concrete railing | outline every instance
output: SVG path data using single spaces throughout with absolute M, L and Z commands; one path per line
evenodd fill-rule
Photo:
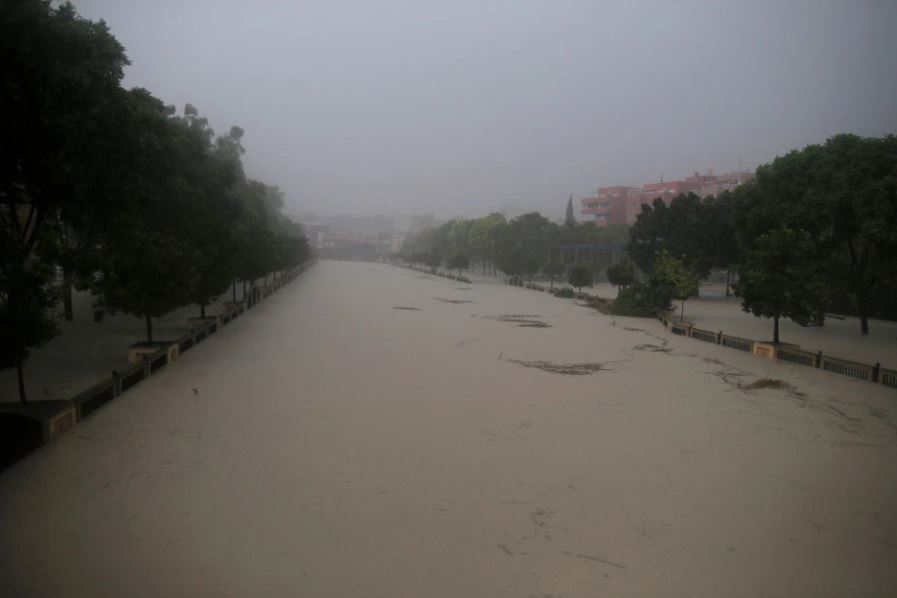
M 694 327 L 693 323 L 676 321 L 674 311 L 664 311 L 657 314 L 659 321 L 674 334 L 715 344 L 765 357 L 823 370 L 891 387 L 897 389 L 897 370 L 881 367 L 879 363 L 873 365 L 825 355 L 820 351 L 815 353 L 801 349 L 798 345 L 766 342 L 725 334 L 721 331 L 713 331 Z M 526 288 L 537 290 L 545 290 L 534 284 L 525 284 Z M 580 298 L 581 294 L 577 293 L 575 297 Z M 588 296 L 582 293 L 583 298 Z
M 891 387 L 897 389 L 897 370 L 883 368 L 878 364 L 873 365 L 825 355 L 820 351 L 815 353 L 801 349 L 799 345 L 759 341 L 694 327 L 693 323 L 685 322 L 675 322 L 670 312 L 658 313 L 658 318 L 671 333 L 751 353 L 763 357 L 785 361 L 799 365 L 821 369 L 834 373 Z

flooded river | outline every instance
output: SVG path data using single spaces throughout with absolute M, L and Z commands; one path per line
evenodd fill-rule
M 314 597 L 733 596 L 892 596 L 897 589 L 897 392 L 687 339 L 673 338 L 655 321 L 615 318 L 546 294 L 495 284 L 463 284 L 381 264 L 322 262 L 252 311 L 52 444 L 0 474 L 0 593 L 4 596 L 304 596 Z

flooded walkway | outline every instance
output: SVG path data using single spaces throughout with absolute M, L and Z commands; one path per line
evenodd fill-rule
M 0 474 L 0 593 L 4 596 L 252 596 L 439 597 L 478 596 L 889 596 L 897 589 L 897 392 L 669 335 L 651 320 L 615 319 L 546 294 L 498 285 L 467 285 L 385 265 L 322 262 L 266 302 L 69 433 Z

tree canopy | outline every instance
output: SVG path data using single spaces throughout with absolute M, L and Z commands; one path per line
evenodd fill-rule
M 809 234 L 805 231 L 780 228 L 764 234 L 755 240 L 742 265 L 737 291 L 743 299 L 743 309 L 759 317 L 774 319 L 773 342 L 779 343 L 779 319 L 784 316 L 804 325 L 814 322 L 821 322 L 828 297 L 828 284 L 826 275 L 816 254 L 816 248 Z
M 57 331 L 56 308 L 61 292 L 56 270 L 62 271 L 61 287 L 91 288 L 101 305 L 146 318 L 148 340 L 152 340 L 152 319 L 188 303 L 197 303 L 201 310 L 236 277 L 259 276 L 299 264 L 310 254 L 300 227 L 281 214 L 282 200 L 275 188 L 247 181 L 241 164 L 243 130 L 236 126 L 218 137 L 196 108 L 188 104 L 180 115 L 145 89 L 123 89 L 120 82 L 129 59 L 104 22 L 82 19 L 71 4 L 31 0 L 11 0 L 0 12 L 0 50 L 5 75 L 0 81 L 0 289 L 0 367 L 18 367 L 21 400 L 25 400 L 22 366 L 30 349 L 49 340 Z M 71 301 L 64 301 L 66 316 L 71 317 Z
M 815 268 L 826 271 L 831 293 L 827 307 L 859 316 L 862 333 L 868 333 L 868 319 L 872 316 L 897 317 L 897 287 L 893 274 L 897 265 L 897 236 L 893 231 L 893 217 L 897 209 L 897 137 L 865 138 L 854 135 L 843 134 L 832 137 L 824 143 L 793 151 L 758 168 L 755 181 L 739 190 L 733 218 L 743 252 L 749 252 L 758 240 L 779 229 L 802 231 L 801 238 L 813 248 L 804 257 L 815 261 Z

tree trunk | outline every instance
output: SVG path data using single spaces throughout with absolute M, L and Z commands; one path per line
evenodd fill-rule
M 553 283 L 554 277 L 552 276 L 554 275 L 550 276 L 550 290 L 553 290 Z
M 23 363 L 21 359 L 17 359 L 16 364 L 18 385 L 19 397 L 22 404 L 27 403 L 27 399 L 24 379 L 23 368 Z
M 775 315 L 774 320 L 774 334 L 773 343 L 779 343 L 779 317 Z
M 874 284 L 867 277 L 868 247 L 862 247 L 858 253 L 852 238 L 847 238 L 847 244 L 849 251 L 854 278 L 854 283 L 856 291 L 857 313 L 860 319 L 861 325 L 861 334 L 865 335 L 869 333 L 868 318 L 868 308 L 867 304 L 868 294 Z
M 684 322 L 684 308 L 685 300 L 684 298 L 681 302 L 680 318 L 680 322 Z
M 152 319 L 150 315 L 145 315 L 146 333 L 147 338 L 147 342 L 152 343 L 153 341 L 153 330 Z
M 730 296 L 730 269 L 727 268 L 726 273 L 726 283 L 725 296 L 728 297 Z
M 242 290 L 241 299 L 242 301 L 246 301 L 246 282 L 244 279 L 242 282 Z
M 64 267 L 63 270 L 63 290 L 62 288 L 63 295 L 64 317 L 66 321 L 73 321 L 72 287 L 72 275 L 69 267 Z
M 232 302 L 236 304 L 236 279 L 232 279 Z
M 206 316 L 206 309 L 205 311 L 206 306 L 205 303 L 201 303 L 200 306 L 200 317 L 204 319 Z
M 857 314 L 860 320 L 861 328 L 861 334 L 866 336 L 869 332 L 868 314 L 865 289 L 860 286 L 857 290 Z

